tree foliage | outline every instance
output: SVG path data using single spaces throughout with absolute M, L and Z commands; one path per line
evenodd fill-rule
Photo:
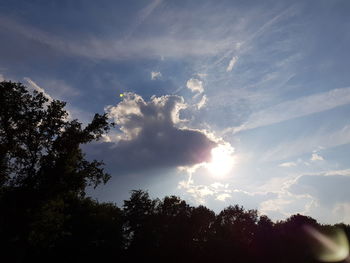
M 0 194 L 1 216 L 0 234 L 3 248 L 7 251 L 15 251 L 14 256 L 19 258 L 26 257 L 29 251 L 35 251 L 34 247 L 44 251 L 48 251 L 67 238 L 72 236 L 72 232 L 67 225 L 73 217 L 75 210 L 66 210 L 77 200 L 86 204 L 85 191 L 87 186 L 96 186 L 101 183 L 106 183 L 110 177 L 102 168 L 103 163 L 95 160 L 87 161 L 79 146 L 97 140 L 110 128 L 106 115 L 96 114 L 91 122 L 84 127 L 78 120 L 70 118 L 68 113 L 64 108 L 66 103 L 56 100 L 50 101 L 44 94 L 36 91 L 30 93 L 22 84 L 4 81 L 0 85 Z
M 42 94 L 35 91 L 31 95 L 21 83 L 4 82 L 0 84 L 0 155 L 1 159 L 0 180 L 2 189 L 21 187 L 26 188 L 54 196 L 69 191 L 83 195 L 86 185 L 92 185 L 97 186 L 100 182 L 105 182 L 109 179 L 109 175 L 105 173 L 101 167 L 102 163 L 97 161 L 90 162 L 85 159 L 79 146 L 86 143 L 99 139 L 104 132 L 108 131 L 109 127 L 106 115 L 96 114 L 91 122 L 85 128 L 76 120 L 70 120 L 68 113 L 64 108 L 66 103 L 56 100 L 51 101 Z

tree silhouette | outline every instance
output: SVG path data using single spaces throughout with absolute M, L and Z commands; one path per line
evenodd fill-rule
M 148 193 L 141 190 L 133 190 L 131 194 L 130 200 L 124 201 L 124 224 L 125 234 L 128 252 L 127 255 L 130 260 L 141 260 L 145 258 L 154 257 L 155 250 L 159 245 L 159 240 L 156 235 L 156 208 L 159 200 L 151 200 Z
M 0 125 L 1 187 L 2 191 L 15 188 L 24 188 L 41 192 L 41 194 L 53 196 L 58 195 L 62 192 L 72 192 L 77 194 L 84 195 L 85 187 L 89 185 L 97 186 L 100 182 L 105 182 L 109 179 L 109 175 L 105 173 L 101 167 L 102 163 L 97 161 L 90 162 L 85 159 L 79 147 L 81 145 L 99 139 L 110 127 L 107 121 L 107 116 L 96 114 L 91 122 L 85 128 L 76 120 L 69 120 L 68 113 L 64 108 L 65 103 L 57 100 L 50 101 L 43 94 L 35 91 L 31 95 L 20 83 L 0 82 L 0 102 L 2 106 L 0 112 Z
M 236 205 L 234 206 L 230 206 L 220 212 L 216 219 L 214 226 L 215 230 L 215 238 L 213 241 L 213 245 L 216 251 L 220 251 L 219 256 L 223 262 L 230 262 L 234 260 L 250 262 L 253 255 L 251 249 L 256 231 L 258 218 L 257 211 L 255 210 L 250 210 L 246 211 L 243 207 Z
M 81 200 L 84 204 L 85 188 L 107 182 L 110 176 L 102 168 L 102 162 L 86 160 L 79 146 L 99 139 L 104 132 L 108 131 L 110 125 L 107 121 L 107 116 L 96 114 L 91 122 L 84 127 L 76 120 L 71 120 L 65 108 L 65 103 L 57 100 L 50 101 L 41 93 L 35 91 L 31 93 L 20 83 L 2 81 L 0 85 L 0 190 L 1 223 L 0 228 L 1 247 L 13 257 L 17 257 L 18 261 L 33 256 L 39 252 L 43 254 L 49 251 L 72 234 L 67 224 L 75 215 L 67 213 L 67 209 L 74 201 Z
M 207 253 L 212 249 L 210 246 L 210 242 L 214 237 L 214 233 L 215 213 L 209 209 L 201 205 L 197 207 L 192 208 L 191 219 L 191 235 L 192 235 L 191 250 L 190 252 L 194 263 L 195 262 L 207 262 L 208 258 Z

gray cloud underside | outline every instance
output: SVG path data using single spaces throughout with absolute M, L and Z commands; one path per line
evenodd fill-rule
M 113 107 L 108 107 L 107 110 L 111 116 L 115 119 L 116 123 L 122 131 L 120 139 L 116 141 L 100 143 L 88 146 L 85 149 L 91 157 L 104 160 L 110 170 L 114 174 L 122 174 L 139 171 L 169 167 L 184 166 L 209 161 L 211 149 L 217 144 L 204 133 L 198 130 L 193 130 L 176 127 L 177 118 L 176 116 L 179 110 L 179 106 L 182 102 L 182 98 L 177 96 L 164 96 L 159 98 L 153 97 L 149 102 L 145 102 L 140 96 L 128 94 L 124 101 Z
M 210 155 L 210 151 L 214 143 L 208 139 L 205 135 L 199 132 L 195 131 L 172 129 L 168 129 L 165 137 L 161 138 L 151 135 L 150 137 L 146 134 L 141 133 L 139 137 L 135 140 L 129 141 L 120 141 L 118 144 L 114 143 L 104 143 L 91 146 L 95 149 L 87 148 L 89 152 L 101 159 L 111 168 L 113 173 L 123 173 L 143 170 L 147 169 L 171 167 L 191 165 L 202 162 L 209 159 Z

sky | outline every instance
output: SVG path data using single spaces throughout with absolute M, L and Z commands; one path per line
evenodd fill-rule
M 248 209 L 257 209 L 274 220 L 281 220 L 298 213 L 314 217 L 321 223 L 350 223 L 350 73 L 350 0 L 275 1 L 169 1 L 165 0 L 125 1 L 77 1 L 59 0 L 12 1 L 0 0 L 0 80 L 20 81 L 29 88 L 42 91 L 50 98 L 66 101 L 70 116 L 86 124 L 96 113 L 106 113 L 117 126 L 98 142 L 82 147 L 89 159 L 105 160 L 105 170 L 111 174 L 111 180 L 105 185 L 89 191 L 89 195 L 101 201 L 111 201 L 121 206 L 133 189 L 146 189 L 153 198 L 176 194 L 192 205 L 204 205 L 218 212 L 229 205 L 238 203 Z

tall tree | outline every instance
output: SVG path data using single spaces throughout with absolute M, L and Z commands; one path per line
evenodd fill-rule
M 67 212 L 67 208 L 72 201 L 82 199 L 85 195 L 86 186 L 96 187 L 98 184 L 107 182 L 110 176 L 103 170 L 103 163 L 95 160 L 88 162 L 79 146 L 98 139 L 111 128 L 106 115 L 96 114 L 91 122 L 84 127 L 77 119 L 71 119 L 65 108 L 65 102 L 54 100 L 50 101 L 44 94 L 36 91 L 30 92 L 20 83 L 4 81 L 0 83 L 0 211 L 0 246 L 9 252 L 16 251 L 13 256 L 17 258 L 19 262 L 22 257 L 28 256 L 28 251 L 33 251 L 33 247 L 50 249 L 62 239 L 71 234 L 65 230 L 67 220 L 70 216 Z
M 131 196 L 129 200 L 125 200 L 123 208 L 124 216 L 124 226 L 127 249 L 128 249 L 128 256 L 132 262 L 142 260 L 145 258 L 154 258 L 156 251 L 159 247 L 159 238 L 157 235 L 157 228 L 159 221 L 157 217 L 156 208 L 158 206 L 159 200 L 158 199 L 152 200 L 146 191 L 138 190 L 131 191 Z
M 69 191 L 82 195 L 85 193 L 85 186 L 90 185 L 96 186 L 102 182 L 106 182 L 110 176 L 101 169 L 102 162 L 86 160 L 79 146 L 97 139 L 110 128 L 106 115 L 95 114 L 93 120 L 84 129 L 78 119 L 71 120 L 65 108 L 65 102 L 55 100 L 51 101 L 41 93 L 34 91 L 32 95 L 22 84 L 10 82 L 0 82 L 0 158 L 1 162 L 0 169 L 0 186 L 2 191 L 18 187 L 34 189 L 38 191 L 42 190 L 53 195 Z
M 223 262 L 228 262 L 234 259 L 240 262 L 250 262 L 253 255 L 251 249 L 254 239 L 257 227 L 258 217 L 256 210 L 245 210 L 242 206 L 234 205 L 226 208 L 220 212 L 216 219 L 215 226 L 215 239 L 213 243 L 216 250 L 221 251 L 220 255 Z

